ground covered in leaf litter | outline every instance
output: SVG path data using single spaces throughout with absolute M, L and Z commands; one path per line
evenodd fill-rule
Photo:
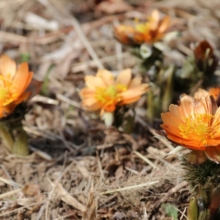
M 31 108 L 24 121 L 25 129 L 30 136 L 30 147 L 33 153 L 29 156 L 24 158 L 8 154 L 1 145 L 0 151 L 0 219 L 132 219 L 186 219 L 186 209 L 189 195 L 187 184 L 181 177 L 182 173 L 177 156 L 173 155 L 164 158 L 173 147 L 169 142 L 155 134 L 153 129 L 145 122 L 145 97 L 138 101 L 136 110 L 137 114 L 134 132 L 130 135 L 120 132 L 113 128 L 105 129 L 103 124 L 96 115 L 84 112 L 80 107 L 79 91 L 84 85 L 83 79 L 86 74 L 95 74 L 98 68 L 102 67 L 114 71 L 126 68 L 132 68 L 133 74 L 140 74 L 138 62 L 129 52 L 128 48 L 121 45 L 114 39 L 112 29 L 113 23 L 122 22 L 132 22 L 134 18 L 145 19 L 147 13 L 156 8 L 162 13 L 170 15 L 172 22 L 172 29 L 180 32 L 181 36 L 172 40 L 168 46 L 173 49 L 165 52 L 167 62 L 182 66 L 187 55 L 191 55 L 190 45 L 206 38 L 214 47 L 216 55 L 219 55 L 218 35 L 220 35 L 219 22 L 220 17 L 216 12 L 220 6 L 217 1 L 184 1 L 184 5 L 178 0 L 156 1 L 128 1 L 118 0 L 116 5 L 109 1 L 53 0 L 29 1 L 25 0 L 9 1 L 0 1 L 1 43 L 1 51 L 18 60 L 28 60 L 37 79 L 44 80 L 41 94 L 33 99 L 30 104 Z M 38 26 L 32 24 L 37 21 Z M 44 22 L 39 21 L 44 18 Z

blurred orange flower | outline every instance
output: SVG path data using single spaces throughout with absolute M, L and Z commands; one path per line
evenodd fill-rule
M 205 41 L 201 41 L 194 50 L 194 55 L 197 61 L 203 61 L 203 62 L 208 58 L 212 58 L 214 54 L 213 48 L 212 47 L 209 43 L 208 41 L 204 40 Z
M 201 97 L 200 99 L 194 99 L 189 96 L 184 96 L 180 101 L 180 106 L 171 104 L 169 108 L 169 112 L 163 113 L 161 115 L 163 122 L 161 126 L 165 132 L 168 139 L 174 142 L 193 150 L 203 151 L 209 159 L 216 162 L 220 162 L 220 128 L 219 130 L 220 122 L 220 110 L 212 96 Z
M 19 65 L 17 69 L 15 61 L 10 59 L 7 55 L 2 55 L 0 58 L 0 118 L 5 117 L 13 112 L 13 111 L 17 105 L 26 100 L 38 92 L 39 92 L 40 86 L 40 82 L 33 80 L 32 79 L 33 73 L 29 72 L 28 65 L 26 62 Z
M 124 44 L 131 45 L 138 44 L 138 42 L 136 42 L 136 38 L 140 38 L 136 36 L 140 35 L 138 34 L 140 33 L 137 33 L 133 27 L 124 25 L 120 25 L 115 27 L 114 28 L 114 32 L 116 39 L 120 42 Z
M 148 88 L 148 84 L 141 84 L 141 77 L 137 77 L 132 79 L 131 70 L 129 69 L 124 70 L 118 75 L 115 80 L 112 73 L 106 70 L 102 69 L 97 72 L 96 76 L 86 76 L 85 79 L 86 87 L 80 91 L 80 95 L 82 99 L 82 105 L 86 110 L 91 111 L 101 110 L 101 116 L 105 112 L 114 112 L 118 105 L 123 105 L 132 103 L 136 101 L 146 92 Z
M 147 22 L 145 23 L 137 23 L 135 27 L 134 27 L 123 25 L 116 26 L 114 30 L 116 38 L 122 43 L 127 44 L 136 44 L 149 43 L 153 43 L 162 39 L 164 35 L 170 24 L 170 17 L 166 16 L 162 19 L 160 19 L 159 11 L 155 9 L 149 17 Z
M 199 43 L 194 50 L 194 55 L 197 66 L 200 69 L 198 70 L 205 71 L 208 75 L 212 74 L 217 67 L 218 63 L 218 60 L 214 53 L 214 51 L 212 47 L 209 43 L 209 42 L 205 40 L 200 42 Z

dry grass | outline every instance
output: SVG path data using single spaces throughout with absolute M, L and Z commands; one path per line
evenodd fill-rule
M 27 219 L 44 220 L 79 219 L 171 219 L 160 206 L 167 202 L 174 204 L 179 211 L 179 219 L 186 219 L 186 208 L 189 195 L 186 182 L 181 179 L 182 171 L 176 155 L 165 156 L 174 148 L 169 142 L 156 134 L 143 118 L 144 107 L 144 101 L 140 100 L 137 105 L 136 127 L 133 135 L 124 134 L 112 128 L 106 130 L 96 115 L 84 112 L 81 108 L 78 92 L 84 85 L 83 79 L 85 75 L 95 73 L 98 68 L 106 68 L 116 72 L 124 68 L 132 68 L 134 75 L 139 75 L 139 68 L 136 59 L 130 55 L 128 49 L 113 39 L 112 26 L 114 22 L 126 22 L 137 16 L 144 18 L 151 9 L 156 7 L 163 13 L 169 14 L 172 18 L 172 29 L 181 31 L 182 36 L 171 41 L 169 45 L 172 50 L 166 52 L 166 62 L 173 62 L 179 65 L 183 63 L 185 56 L 191 53 L 190 47 L 196 42 L 205 38 L 211 42 L 219 56 L 220 16 L 216 8 L 220 8 L 218 1 L 208 2 L 187 0 L 183 4 L 179 1 L 169 0 L 157 2 L 150 1 L 141 6 L 132 8 L 125 12 L 109 15 L 98 11 L 94 1 L 24 0 L 1 0 L 0 5 L 0 47 L 1 53 L 6 53 L 13 58 L 20 60 L 30 56 L 29 62 L 36 78 L 44 81 L 42 93 L 34 98 L 30 103 L 31 108 L 24 121 L 25 129 L 30 136 L 30 148 L 33 153 L 29 156 L 24 158 L 13 155 L 8 155 L 3 146 L 0 150 L 0 219 Z

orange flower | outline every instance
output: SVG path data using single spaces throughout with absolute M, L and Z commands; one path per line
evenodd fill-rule
M 163 113 L 161 115 L 163 122 L 161 126 L 165 132 L 168 139 L 174 142 L 193 150 L 203 151 L 209 159 L 216 162 L 220 162 L 220 128 L 219 130 L 220 122 L 220 110 L 212 96 L 201 97 L 200 99 L 194 99 L 189 96 L 184 96 L 180 101 L 180 106 L 171 104 L 169 108 L 169 112 Z
M 132 103 L 136 101 L 146 92 L 148 88 L 148 84 L 141 84 L 141 78 L 139 77 L 132 79 L 131 73 L 130 69 L 126 69 L 121 72 L 115 80 L 112 73 L 106 70 L 99 70 L 95 76 L 85 76 L 85 82 L 87 87 L 82 89 L 80 93 L 82 100 L 82 105 L 86 110 L 91 111 L 101 110 L 101 116 L 105 112 L 114 112 L 118 105 L 123 105 Z
M 35 94 L 39 91 L 40 87 L 40 83 L 37 81 L 31 81 L 32 79 L 33 73 L 29 72 L 28 65 L 26 62 L 21 64 L 17 69 L 15 61 L 11 60 L 7 55 L 2 55 L 0 58 L 0 118 L 5 117 L 13 112 L 13 111 L 17 105 L 26 100 L 31 96 Z M 36 89 L 35 93 L 32 89 Z
M 162 19 L 160 19 L 159 11 L 158 10 L 154 10 L 146 23 L 137 23 L 135 27 L 120 25 L 116 27 L 115 28 L 115 35 L 118 40 L 122 43 L 127 44 L 136 44 L 149 43 L 153 43 L 162 39 L 165 33 L 165 32 L 168 28 L 170 23 L 170 19 L 168 15 Z

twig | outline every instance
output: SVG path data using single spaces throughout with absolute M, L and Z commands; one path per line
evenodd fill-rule
M 133 151 L 133 153 L 134 153 L 140 158 L 150 165 L 152 167 L 157 170 L 159 170 L 159 168 L 147 158 L 140 153 L 136 151 Z
M 18 188 L 20 189 L 15 189 L 15 190 L 4 193 L 0 195 L 0 199 L 2 199 L 2 198 L 10 196 L 19 192 L 22 191 L 22 188 Z
M 91 46 L 88 40 L 82 30 L 76 18 L 74 17 L 72 17 L 70 21 L 79 37 L 79 38 L 82 42 L 89 53 L 91 57 L 94 61 L 96 64 L 96 65 L 99 69 L 103 69 L 104 67 L 100 61 L 97 55 Z
M 76 108 L 81 109 L 81 105 L 77 102 L 72 100 L 61 94 L 58 94 L 56 95 L 57 99 L 58 99 L 71 105 L 75 107 Z
M 50 0 L 37 0 L 41 3 L 46 7 L 52 11 L 53 11 L 52 15 L 54 16 L 55 15 L 59 17 L 61 22 L 65 24 L 66 26 L 66 23 L 70 23 L 74 28 L 79 38 L 87 50 L 89 54 L 96 64 L 96 65 L 99 69 L 103 69 L 104 68 L 97 55 L 90 44 L 84 33 L 81 28 L 79 23 L 76 18 L 71 15 L 70 14 L 66 9 L 62 10 L 61 8 L 58 8 L 52 4 Z M 58 13 L 58 12 L 62 12 L 63 13 Z M 62 14 L 62 16 L 59 15 Z M 63 16 L 63 20 L 62 18 Z
M 114 193 L 117 192 L 132 190 L 134 189 L 143 187 L 153 185 L 159 182 L 160 181 L 152 181 L 154 182 L 145 183 L 131 186 L 123 187 L 124 188 L 115 189 L 107 191 L 101 193 L 101 195 Z
M 182 188 L 188 185 L 188 182 L 186 181 L 184 181 L 174 187 L 168 191 L 162 199 L 160 199 L 160 201 L 156 204 L 156 208 L 157 207 L 161 206 L 159 205 L 167 201 L 168 198 L 173 194 Z
M 147 128 L 150 132 L 152 134 L 157 138 L 159 139 L 161 143 L 162 143 L 166 146 L 171 150 L 175 149 L 174 148 L 170 143 L 168 140 L 163 137 L 162 137 L 156 133 L 154 129 L 152 129 L 152 127 L 145 122 L 142 118 L 137 115 L 135 117 L 136 122 L 137 121 L 145 127 L 147 127 Z

